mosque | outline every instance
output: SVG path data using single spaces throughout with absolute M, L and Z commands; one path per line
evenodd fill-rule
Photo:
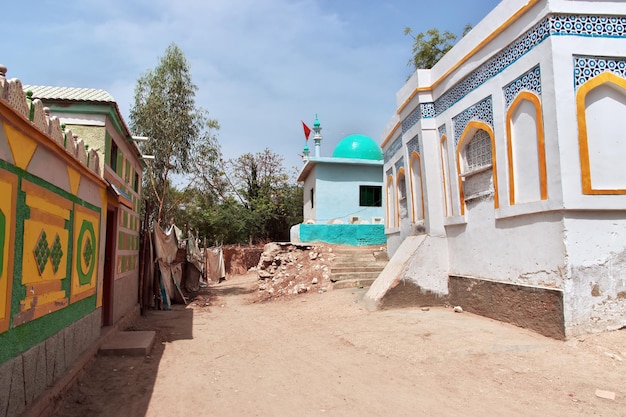
M 291 242 L 323 242 L 356 246 L 378 245 L 385 244 L 384 222 L 382 197 L 383 181 L 383 152 L 379 145 L 370 137 L 360 134 L 352 134 L 342 139 L 335 147 L 331 157 L 321 157 L 322 129 L 317 115 L 313 127 L 314 155 L 310 155 L 310 150 L 306 144 L 303 151 L 304 164 L 297 179 L 304 186 L 303 211 L 304 223 L 291 227 Z
M 382 138 L 384 182 L 385 231 L 390 262 L 368 291 L 364 299 L 369 310 L 392 305 L 450 305 L 562 339 L 586 333 L 626 327 L 626 53 L 626 1 L 504 0 L 453 47 L 432 69 L 418 69 L 396 94 L 397 108 Z

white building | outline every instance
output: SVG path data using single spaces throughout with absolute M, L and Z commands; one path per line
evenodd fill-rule
M 584 333 L 621 328 L 626 325 L 626 98 L 626 2 L 570 0 L 504 0 L 430 70 L 418 70 L 397 94 L 398 108 L 382 141 L 386 190 L 386 231 L 391 263 L 365 296 L 370 308 L 383 308 L 411 292 L 412 304 L 447 302 L 474 312 L 529 328 L 560 339 Z

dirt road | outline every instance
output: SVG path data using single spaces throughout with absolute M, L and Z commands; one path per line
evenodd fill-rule
M 626 416 L 626 330 L 587 336 L 565 342 L 559 342 L 522 329 L 484 318 L 443 308 L 393 310 L 369 313 L 362 306 L 363 289 L 335 290 L 323 293 L 311 292 L 294 298 L 263 303 L 251 303 L 255 280 L 255 274 L 238 276 L 209 288 L 210 298 L 201 298 L 188 307 L 178 306 L 170 312 L 150 312 L 137 323 L 136 329 L 157 329 L 159 339 L 149 358 L 98 357 L 88 372 L 63 400 L 56 415 L 60 417 L 124 416 L 128 417 L 217 416 L 618 416 Z M 615 400 L 597 397 L 597 389 L 615 393 Z

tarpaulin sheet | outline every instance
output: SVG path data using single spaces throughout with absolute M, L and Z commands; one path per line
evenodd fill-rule
M 224 263 L 222 247 L 218 247 L 210 248 L 205 249 L 205 263 L 206 267 L 205 272 L 207 278 L 213 281 L 219 282 L 221 278 L 225 278 L 225 267 Z
M 182 275 L 182 264 L 168 264 L 158 259 L 159 268 L 161 275 L 161 279 L 162 293 L 164 293 L 163 302 L 166 309 L 173 302 L 187 304 L 181 289 Z
M 171 227 L 167 232 L 163 231 L 157 224 L 154 228 L 154 248 L 157 261 L 160 260 L 167 264 L 174 262 L 178 248 L 176 233 L 174 231 L 175 227 Z

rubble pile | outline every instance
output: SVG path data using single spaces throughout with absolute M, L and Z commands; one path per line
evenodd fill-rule
M 259 300 L 263 301 L 310 292 L 322 293 L 332 288 L 332 284 L 330 280 L 331 271 L 330 266 L 335 257 L 331 245 L 319 244 L 309 244 L 279 243 L 273 242 L 265 245 L 257 267 L 257 272 L 259 280 L 258 287 Z

